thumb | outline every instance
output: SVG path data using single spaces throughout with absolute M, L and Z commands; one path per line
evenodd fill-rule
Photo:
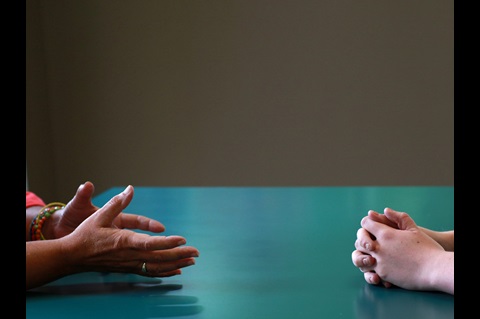
M 95 189 L 93 183 L 89 181 L 88 181 L 78 187 L 75 197 L 76 199 L 77 197 L 85 201 L 90 201 L 93 195 Z
M 79 186 L 74 197 L 73 198 L 67 205 L 73 209 L 78 210 L 83 210 L 87 208 L 89 208 L 93 206 L 91 202 L 92 197 L 94 192 L 94 186 L 90 181 L 89 183 L 88 181 L 83 184 Z
M 100 225 L 105 227 L 109 227 L 112 225 L 113 221 L 130 203 L 133 197 L 134 191 L 133 186 L 128 185 L 123 192 L 120 193 L 111 198 L 102 208 L 98 210 L 95 214 L 98 215 L 97 219 Z
M 401 230 L 407 230 L 413 228 L 417 228 L 417 226 L 413 219 L 406 213 L 404 212 L 399 212 L 387 207 L 387 208 L 384 209 L 384 215 L 390 220 L 397 224 L 398 228 Z

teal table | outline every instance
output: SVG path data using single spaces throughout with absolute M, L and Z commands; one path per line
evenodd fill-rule
M 454 187 L 136 187 L 134 199 L 125 212 L 141 214 L 160 220 L 167 228 L 165 234 L 186 236 L 188 244 L 197 247 L 201 253 L 195 265 L 184 269 L 182 275 L 168 278 L 147 278 L 136 275 L 100 273 L 86 273 L 63 278 L 43 287 L 26 292 L 26 318 L 66 319 L 81 318 L 204 318 L 208 319 L 249 318 L 388 318 L 431 319 L 454 318 L 454 296 L 442 293 L 409 291 L 397 288 L 389 289 L 368 285 L 364 280 L 362 273 L 352 264 L 351 254 L 361 218 L 371 209 L 381 212 L 386 207 L 408 212 L 419 225 L 439 230 L 448 230 L 454 228 Z M 95 205 L 100 206 L 125 187 L 115 187 L 94 198 Z

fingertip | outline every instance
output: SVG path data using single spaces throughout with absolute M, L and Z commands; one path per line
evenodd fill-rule
M 161 223 L 156 221 L 150 221 L 149 227 L 148 227 L 150 231 L 151 231 L 155 233 L 162 233 L 166 231 L 166 227 Z
M 123 200 L 123 205 L 128 206 L 128 205 L 133 198 L 134 194 L 134 190 L 132 185 L 128 185 L 122 192 L 120 195 L 124 195 L 123 196 L 122 202 Z
M 95 191 L 95 186 L 93 186 L 93 183 L 89 181 L 84 182 L 86 183 L 80 184 L 79 188 L 78 186 L 78 191 L 86 191 L 84 190 L 90 188 L 92 193 L 93 193 L 94 189 Z
M 381 280 L 378 275 L 374 272 L 370 272 L 365 274 L 368 283 L 373 285 L 377 285 L 379 284 Z
M 375 284 L 372 274 L 368 272 L 367 271 L 364 275 L 365 279 L 367 282 L 368 283 L 373 285 Z
M 82 192 L 84 190 L 86 183 L 82 183 L 82 185 L 81 183 L 77 189 L 77 193 Z
M 388 207 L 387 206 L 384 210 L 384 215 L 385 215 L 389 218 L 391 218 L 394 214 L 398 214 L 399 212 Z
M 373 249 L 372 244 L 371 244 L 368 242 L 367 241 L 364 245 L 364 248 L 369 251 L 373 251 Z
M 94 189 L 94 187 L 92 183 L 87 181 L 86 183 L 80 184 L 75 195 L 75 196 L 87 198 L 92 196 Z
M 387 207 L 384 209 L 384 213 L 386 214 L 391 213 L 389 214 L 393 213 L 397 213 L 399 212 L 389 207 Z
M 362 227 L 363 228 L 367 220 L 368 216 L 366 216 L 362 218 L 360 223 Z
M 369 216 L 378 216 L 379 214 L 379 213 L 373 210 L 369 210 L 368 215 Z
M 366 256 L 362 258 L 362 264 L 365 266 L 371 266 L 369 258 Z
M 132 185 L 128 185 L 124 190 L 122 193 L 127 195 L 131 193 L 132 191 L 133 193 L 133 187 Z

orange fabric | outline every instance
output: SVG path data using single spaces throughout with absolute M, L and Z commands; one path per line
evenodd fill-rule
M 32 192 L 26 191 L 26 208 L 28 208 L 34 206 L 44 206 L 46 205 L 43 200 L 34 193 Z

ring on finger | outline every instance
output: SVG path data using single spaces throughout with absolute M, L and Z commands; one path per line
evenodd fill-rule
M 148 273 L 147 266 L 146 267 L 146 262 L 143 262 L 141 269 L 142 273 Z

